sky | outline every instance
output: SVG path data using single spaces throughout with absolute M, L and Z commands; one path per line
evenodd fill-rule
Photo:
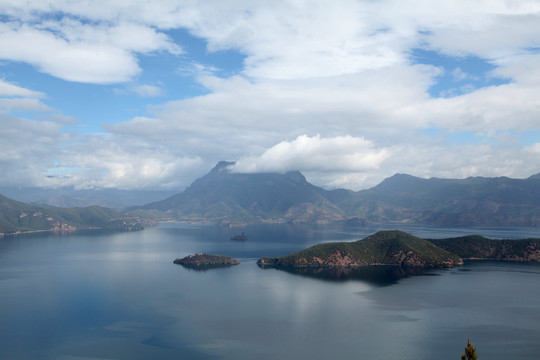
M 398 172 L 420 177 L 461 178 L 476 176 L 525 178 L 540 172 L 540 1 L 516 0 L 383 0 L 341 1 L 163 0 L 0 0 L 0 186 L 60 188 L 182 189 L 206 173 L 220 160 L 237 161 L 230 171 L 246 173 L 300 170 L 313 184 L 327 188 L 367 189 Z

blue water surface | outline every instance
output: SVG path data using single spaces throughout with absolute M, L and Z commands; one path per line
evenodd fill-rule
M 412 272 L 400 272 L 388 267 L 376 267 L 346 275 L 301 273 L 259 268 L 254 262 L 261 256 L 281 256 L 321 242 L 357 240 L 382 229 L 401 229 L 424 238 L 439 238 L 478 234 L 494 238 L 540 238 L 540 228 L 441 228 L 416 225 L 390 225 L 361 228 L 283 224 L 228 228 L 206 225 L 166 224 L 134 233 L 78 232 L 69 235 L 42 233 L 0 239 L 0 359 L 389 359 L 459 359 L 468 338 L 477 346 L 480 359 L 540 359 L 540 265 L 494 262 L 469 262 L 459 268 Z M 198 271 L 173 264 L 173 259 L 198 252 L 228 255 L 239 259 L 243 263 L 232 267 Z M 231 237 L 242 232 L 248 236 L 248 241 L 230 241 Z

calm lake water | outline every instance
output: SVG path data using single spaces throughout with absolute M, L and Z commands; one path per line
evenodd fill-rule
M 373 267 L 349 273 L 305 271 L 294 273 L 273 269 L 260 269 L 255 263 L 258 257 L 284 255 L 321 242 L 357 240 L 382 229 L 402 229 L 420 237 L 437 238 L 476 234 L 497 238 L 540 237 L 540 228 L 470 228 L 448 229 L 411 225 L 352 228 L 332 226 L 270 225 L 233 229 L 196 225 L 169 224 L 135 233 L 78 232 L 72 235 L 38 234 L 0 239 L 0 359 L 363 359 L 459 359 L 468 338 L 474 343 L 481 359 L 540 359 L 540 265 L 494 262 L 470 262 L 459 268 L 409 272 L 389 267 Z M 220 254 L 236 257 L 243 262 L 234 267 L 195 271 L 172 263 L 173 259 L 197 252 Z M 243 231 L 249 238 L 244 242 L 231 241 L 230 237 Z

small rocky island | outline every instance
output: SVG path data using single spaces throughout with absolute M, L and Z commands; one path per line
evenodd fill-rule
M 203 253 L 196 253 L 198 254 L 189 255 L 183 258 L 178 258 L 174 260 L 174 263 L 188 267 L 194 268 L 221 267 L 225 267 L 240 264 L 238 260 L 225 256 L 219 255 L 211 255 Z
M 246 235 L 242 232 L 241 234 L 236 235 L 232 237 L 231 238 L 232 241 L 246 241 L 248 239 Z

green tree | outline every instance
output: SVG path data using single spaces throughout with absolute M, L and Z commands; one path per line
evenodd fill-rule
M 461 355 L 461 359 L 464 360 L 477 360 L 477 357 L 476 350 L 473 344 L 468 339 L 467 346 L 465 349 L 465 353 Z

